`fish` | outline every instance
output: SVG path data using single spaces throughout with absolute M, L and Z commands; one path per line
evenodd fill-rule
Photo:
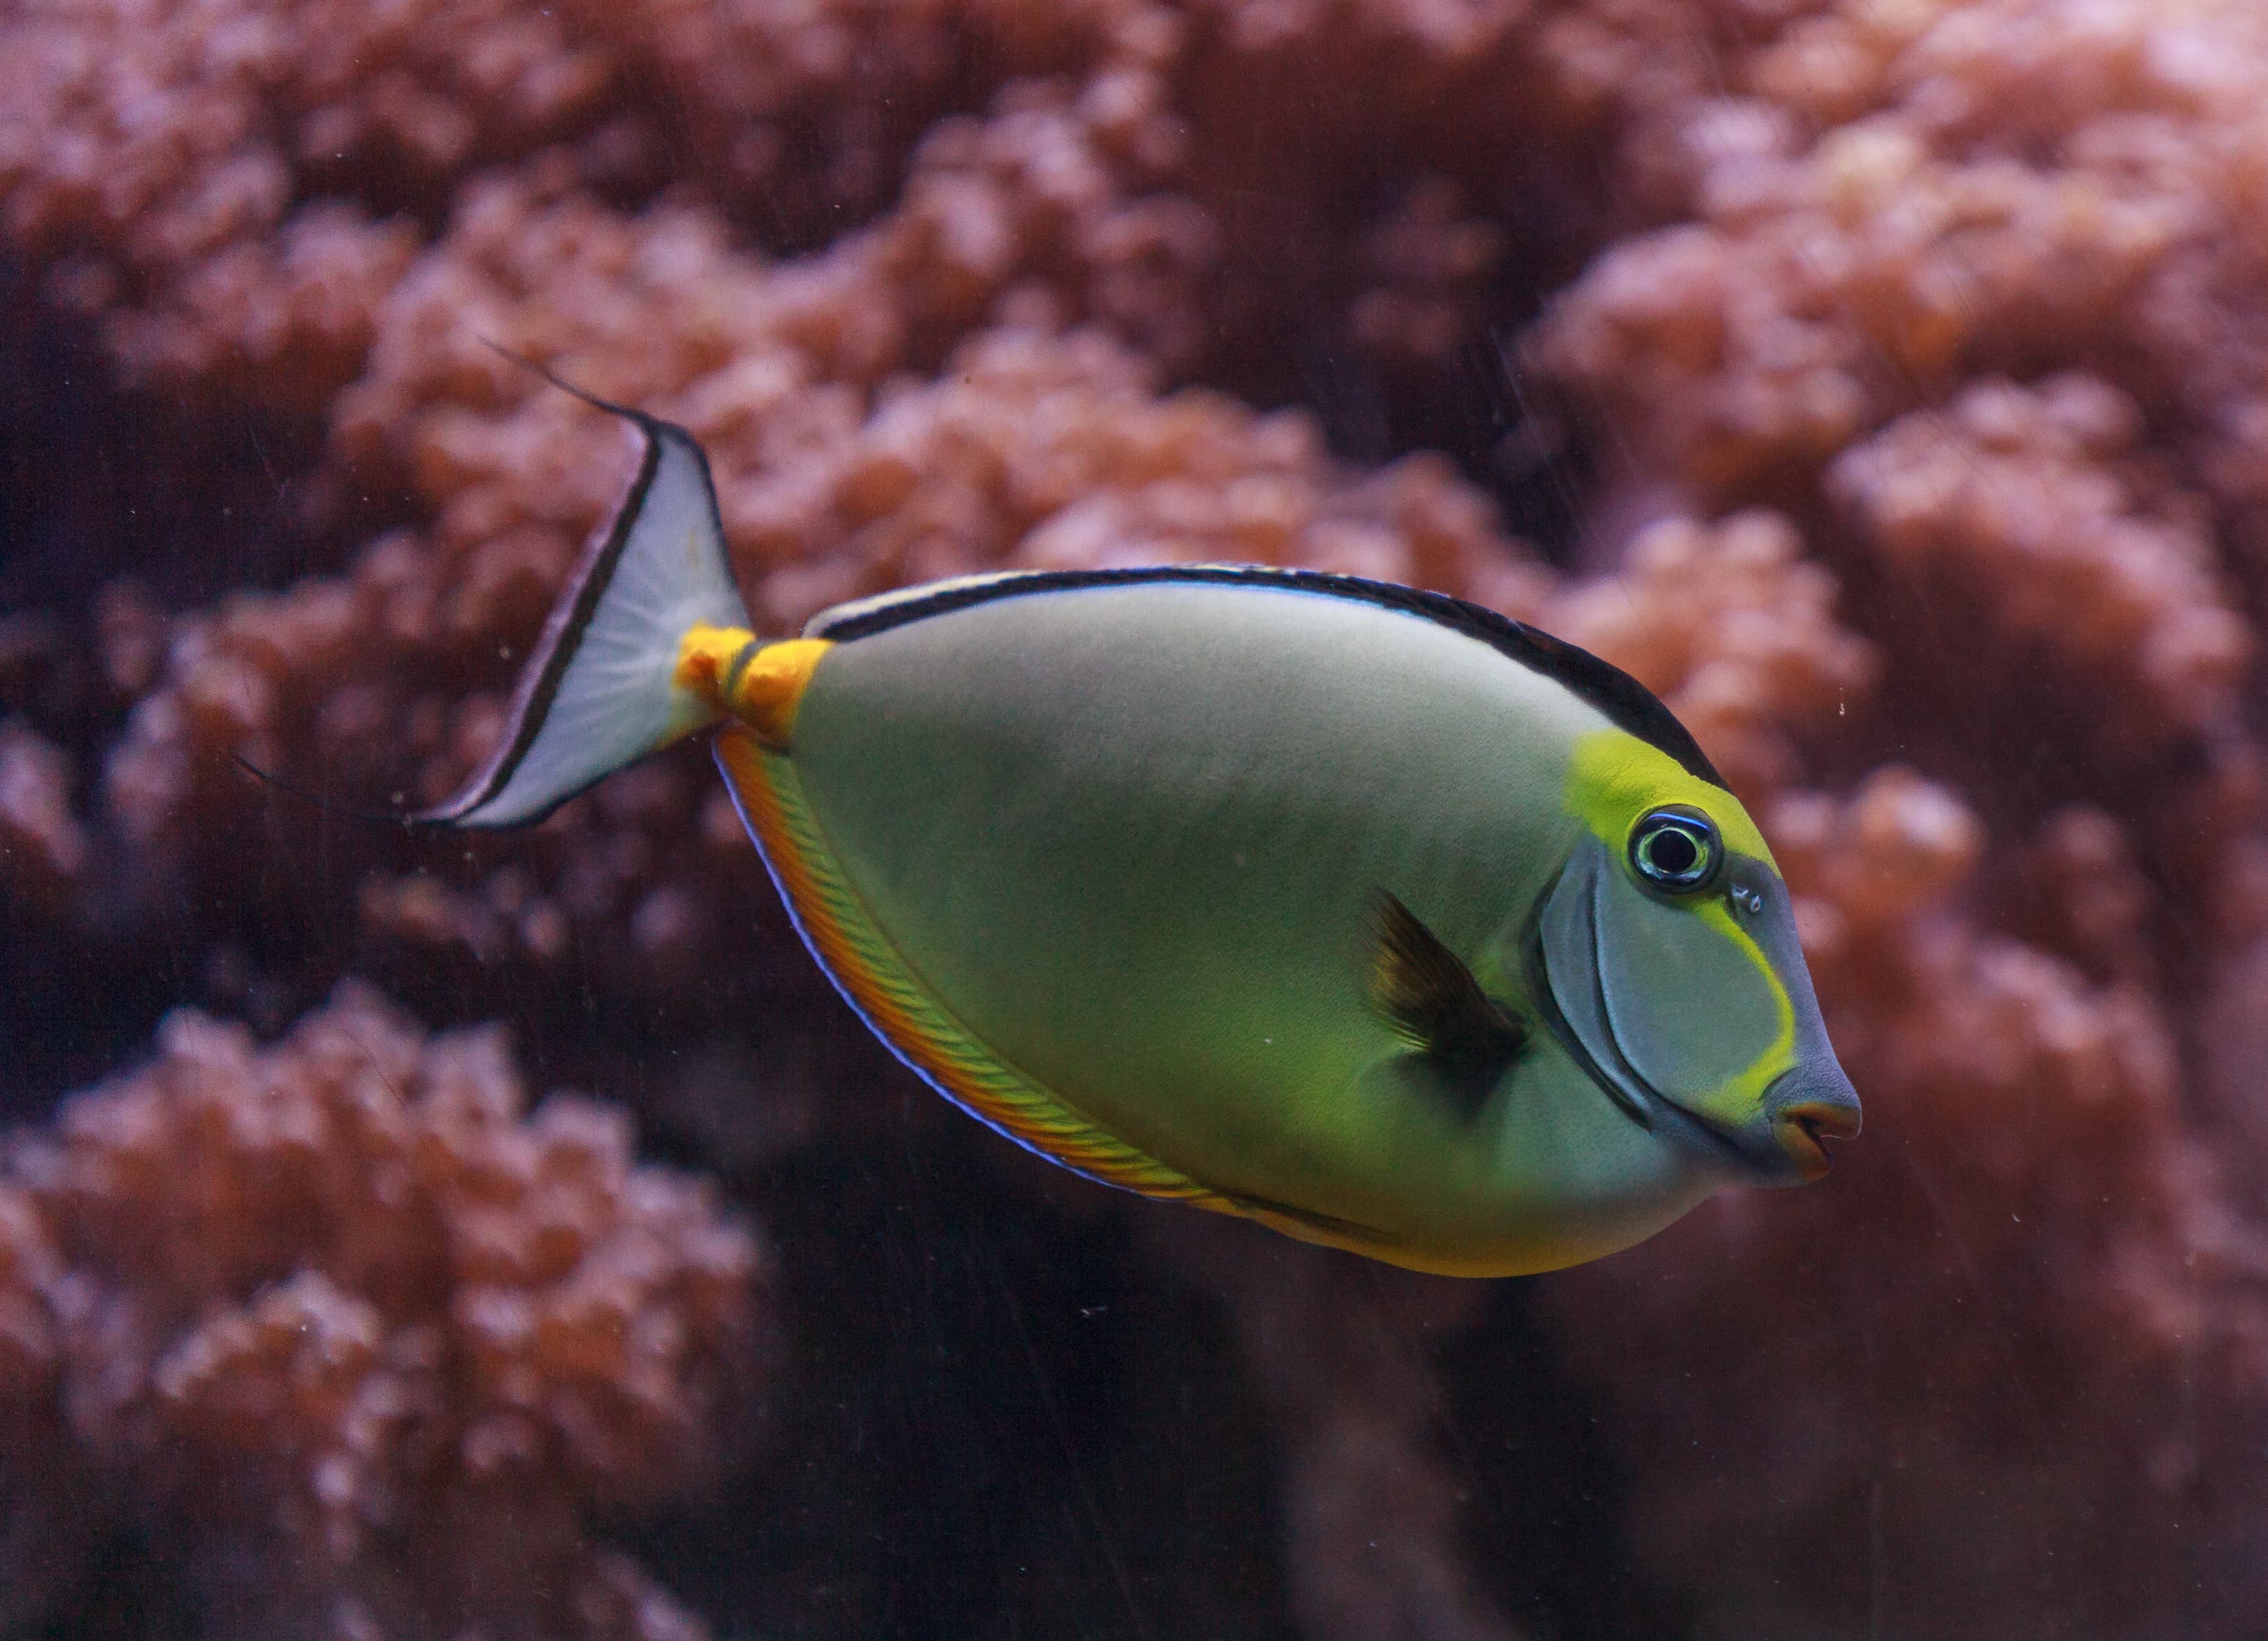
M 1345 575 L 1261 565 L 1199 564 L 976 574 L 843 603 L 784 639 L 759 637 L 737 586 L 704 453 L 685 429 L 557 383 L 633 431 L 639 463 L 613 518 L 595 534 L 528 661 L 496 750 L 456 794 L 409 820 L 458 829 L 529 826 L 612 772 L 688 735 L 713 729 L 714 760 L 798 932 L 841 995 L 892 1052 L 947 1099 L 1013 1142 L 1106 1185 L 1252 1219 L 1292 1237 L 1424 1271 L 1480 1277 L 1542 1272 L 1605 1255 L 1652 1235 L 1721 1188 L 1815 1181 L 1861 1125 L 1859 1097 L 1835 1057 L 1807 969 L 1788 888 L 1758 828 L 1686 729 L 1649 690 L 1609 663 L 1530 626 L 1449 596 Z

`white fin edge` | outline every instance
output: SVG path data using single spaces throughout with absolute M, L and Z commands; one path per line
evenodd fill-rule
M 681 638 L 696 625 L 744 629 L 749 618 L 733 576 L 705 454 L 685 429 L 593 397 L 550 378 L 568 392 L 630 423 L 644 440 L 641 465 L 612 519 L 594 536 L 548 622 L 515 695 L 504 737 L 486 763 L 454 798 L 408 819 L 461 828 L 499 828 L 532 824 L 608 775 L 719 717 L 715 704 L 675 681 Z

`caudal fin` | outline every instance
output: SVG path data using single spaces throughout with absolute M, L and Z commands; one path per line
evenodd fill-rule
M 458 794 L 409 820 L 466 828 L 497 828 L 533 823 L 602 777 L 719 717 L 714 695 L 688 687 L 678 668 L 683 638 L 696 629 L 741 630 L 748 618 L 731 572 L 706 458 L 689 433 L 643 413 L 593 398 L 534 366 L 554 384 L 637 427 L 644 445 L 638 471 L 610 523 L 595 537 L 553 613 L 516 693 L 504 735 L 489 761 Z

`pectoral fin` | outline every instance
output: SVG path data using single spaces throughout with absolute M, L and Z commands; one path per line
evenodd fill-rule
M 1504 1006 L 1487 996 L 1469 967 L 1395 894 L 1381 890 L 1378 899 L 1367 990 L 1370 1004 L 1395 1036 L 1418 1053 L 1440 1077 L 1446 1090 L 1469 1107 L 1485 1096 L 1524 1049 L 1526 1030 Z

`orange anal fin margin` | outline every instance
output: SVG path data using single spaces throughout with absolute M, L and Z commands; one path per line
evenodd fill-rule
M 1012 1140 L 1088 1178 L 1140 1194 L 1243 1215 L 1244 1205 L 1197 1181 L 1095 1126 L 1056 1095 L 991 1054 L 949 1013 L 897 955 L 842 874 L 807 806 L 792 756 L 767 747 L 755 732 L 728 727 L 717 737 L 715 754 L 738 810 L 808 948 L 840 992 L 892 1051 L 955 1104 Z

